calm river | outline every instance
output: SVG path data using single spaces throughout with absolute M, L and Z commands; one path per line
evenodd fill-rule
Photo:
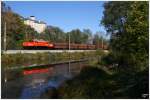
M 46 65 L 46 67 L 38 69 L 22 70 L 19 73 L 22 73 L 17 76 L 18 72 L 17 74 L 16 70 L 11 70 L 6 72 L 9 74 L 9 76 L 16 77 L 8 80 L 6 80 L 7 76 L 5 71 L 2 69 L 2 90 L 2 95 L 1 93 L 2 98 L 18 98 L 22 99 L 35 98 L 40 98 L 41 94 L 45 92 L 47 89 L 52 88 L 58 88 L 64 81 L 69 79 L 73 77 L 78 74 L 83 67 L 87 65 L 87 61 L 81 61 L 83 62 L 79 62 L 69 63 L 69 62 L 64 64 L 52 65 Z

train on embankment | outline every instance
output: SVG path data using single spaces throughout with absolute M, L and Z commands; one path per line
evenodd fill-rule
M 71 44 L 67 43 L 54 43 L 46 41 L 40 40 L 31 40 L 33 41 L 29 41 L 23 42 L 23 43 L 22 45 L 24 49 L 31 50 L 42 50 L 40 49 L 45 50 L 53 49 L 58 50 L 56 49 L 61 50 L 59 49 L 63 50 L 67 50 L 69 49 L 72 50 L 93 50 L 100 49 L 107 50 L 108 48 L 108 46 L 103 44 L 96 44 L 98 45 L 90 44 L 84 44 L 70 43 Z

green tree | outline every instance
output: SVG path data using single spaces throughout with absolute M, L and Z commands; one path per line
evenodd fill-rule
M 82 43 L 82 39 L 80 38 L 82 38 L 82 34 L 80 30 L 78 29 L 74 29 L 76 30 L 72 30 L 72 31 L 67 33 L 67 42 L 69 39 L 69 33 L 70 35 L 70 42 L 73 43 Z
M 136 1 L 134 2 L 108 2 L 104 4 L 104 9 L 105 7 L 104 13 L 103 20 L 102 18 L 102 23 L 105 27 L 106 28 L 108 33 L 111 34 L 111 38 L 110 42 L 111 50 L 113 51 L 114 57 L 118 62 L 120 67 L 121 65 L 122 67 L 131 69 L 133 68 L 137 70 L 143 69 L 146 67 L 148 67 L 148 2 L 145 1 L 141 2 Z
M 6 36 L 7 36 L 6 38 L 7 42 L 6 40 L 6 45 L 7 49 L 21 49 L 22 47 L 22 42 L 25 40 L 31 40 L 31 38 L 33 38 L 36 32 L 31 27 L 24 24 L 24 22 L 23 17 L 13 12 L 9 6 L 5 5 L 5 3 L 4 2 L 0 3 L 2 4 L 1 9 L 2 7 L 2 21 L 1 25 L 2 31 L 1 30 L 2 43 L 1 41 L 2 45 L 2 50 L 3 48 L 4 41 L 3 43 L 4 36 L 4 32 L 5 25 L 6 23 Z
M 104 38 L 102 35 L 103 34 L 102 32 L 96 32 L 96 34 L 95 33 L 93 38 L 93 43 L 94 45 L 97 45 L 97 46 L 99 47 L 99 46 L 102 46 L 102 45 L 108 45 L 108 40 Z M 100 45 L 98 46 L 98 45 Z
M 6 30 L 7 40 L 6 38 L 7 42 L 6 40 L 7 49 L 14 49 L 15 46 L 16 48 L 16 42 L 24 37 L 23 30 L 23 22 L 21 20 L 19 15 L 12 12 L 10 8 L 11 7 L 7 7 L 3 2 L 2 4 L 2 27 L 1 25 L 2 29 L 2 40 L 3 40 L 5 24 L 6 24 Z M 7 10 L 5 9 L 9 8 L 9 10 Z M 3 45 L 3 42 L 2 43 Z
M 135 65 L 136 66 L 141 68 L 139 69 L 142 69 L 146 67 L 148 67 L 148 61 L 149 45 L 149 30 L 148 15 L 149 11 L 148 2 L 135 2 L 131 5 L 131 9 L 127 14 L 127 20 L 125 24 L 126 33 L 127 34 L 122 36 L 124 40 L 125 41 L 124 46 L 121 51 L 124 52 L 126 52 L 129 56 L 131 60 L 131 65 Z
M 121 33 L 125 31 L 123 25 L 124 27 L 124 24 L 127 18 L 127 13 L 130 9 L 130 5 L 134 2 L 128 2 L 124 1 L 122 2 L 118 1 L 112 2 L 114 1 L 112 1 L 104 3 L 104 9 L 105 9 L 103 13 L 104 15 L 101 22 L 105 27 L 108 33 L 113 34 Z
M 58 43 L 62 42 L 65 42 L 66 40 L 65 41 L 66 35 L 63 31 L 63 29 L 62 31 L 59 27 L 49 26 L 48 26 L 45 31 L 44 34 L 40 34 L 42 35 L 40 36 L 44 35 L 43 36 L 44 40 L 47 40 L 53 42 L 60 42 Z
M 88 41 L 89 37 L 91 37 L 92 33 L 89 29 L 84 29 L 82 33 L 82 31 L 78 29 L 75 29 L 71 31 L 66 34 L 66 41 L 68 41 L 69 39 L 69 35 L 70 33 L 70 42 L 72 43 L 76 43 L 83 44 L 81 43 L 86 44 Z
M 90 40 L 88 40 L 92 38 L 92 31 L 89 29 L 83 29 L 83 33 L 82 31 L 83 37 L 83 43 L 89 43 Z

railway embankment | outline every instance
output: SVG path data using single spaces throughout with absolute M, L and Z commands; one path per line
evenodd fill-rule
M 1 57 L 2 66 L 3 68 L 7 67 L 8 68 L 12 68 L 18 66 L 27 66 L 35 64 L 37 65 L 46 64 L 52 64 L 61 62 L 65 62 L 69 61 L 85 59 L 95 57 L 101 56 L 105 54 L 106 54 L 106 53 L 100 50 L 99 50 L 92 52 L 88 51 L 90 52 L 58 52 L 52 53 L 48 52 L 42 53 L 24 53 L 8 54 L 2 54 Z

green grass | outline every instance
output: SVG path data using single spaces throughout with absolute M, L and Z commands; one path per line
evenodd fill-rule
M 95 52 L 77 52 L 71 53 L 69 54 L 68 52 L 58 53 L 44 53 L 28 54 L 20 54 L 22 53 L 14 54 L 3 54 L 1 55 L 1 59 L 2 67 L 12 67 L 24 65 L 40 64 L 48 64 L 52 63 L 65 61 L 72 60 L 79 60 L 85 58 L 100 56 L 104 53 L 101 51 L 97 51 Z

